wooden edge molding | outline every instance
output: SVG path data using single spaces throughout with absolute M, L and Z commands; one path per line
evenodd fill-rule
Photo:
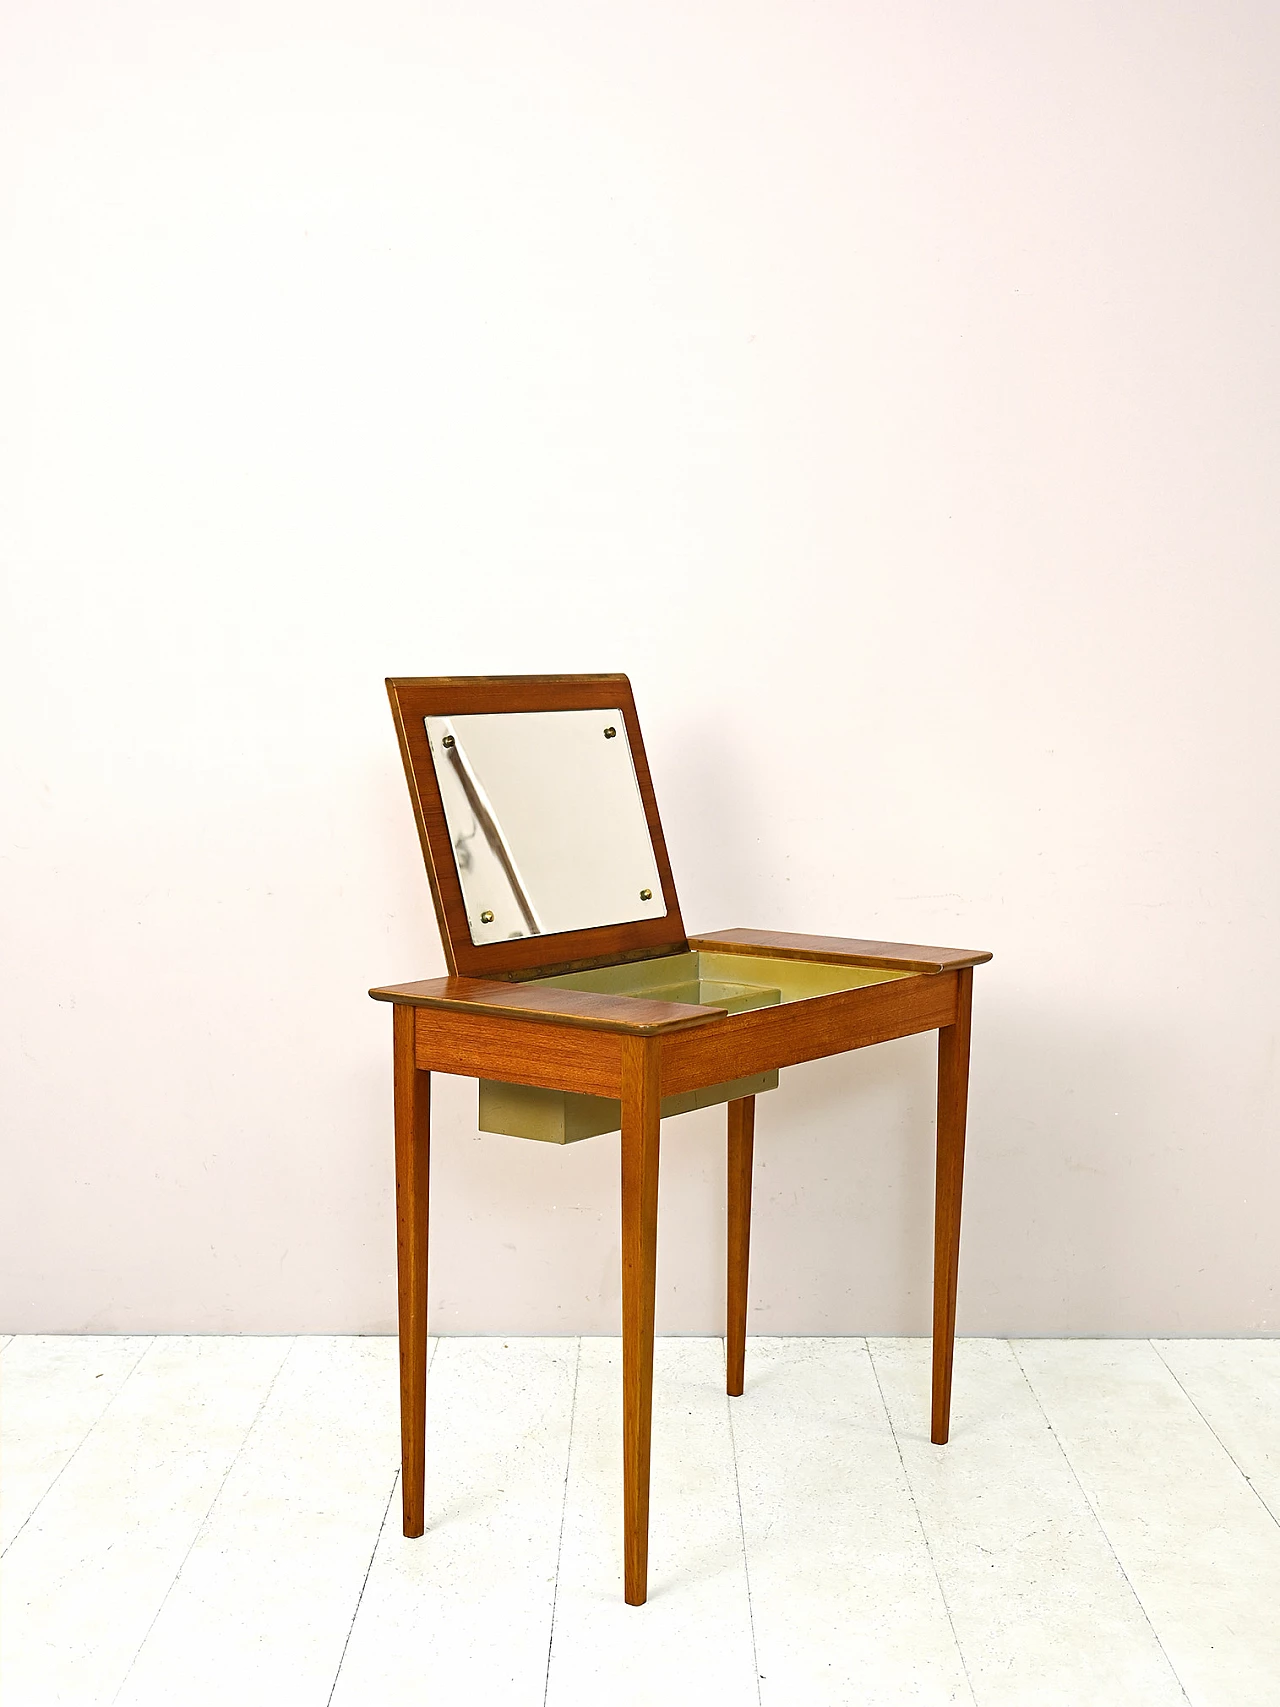
M 724 1008 L 651 1000 L 646 998 L 458 977 L 448 977 L 370 989 L 372 999 L 423 1008 L 441 1009 L 472 1015 L 488 1014 L 530 1021 L 643 1036 L 664 1034 L 724 1020 L 727 1016 Z
M 736 928 L 689 937 L 689 949 L 731 953 L 755 954 L 827 964 L 874 967 L 923 973 L 942 973 L 991 961 L 991 952 Z

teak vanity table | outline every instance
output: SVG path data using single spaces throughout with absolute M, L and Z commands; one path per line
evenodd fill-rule
M 628 679 L 621 675 L 594 676 L 398 679 L 387 683 L 450 972 L 449 977 L 374 989 L 373 997 L 394 1004 L 394 1088 L 404 1534 L 423 1534 L 430 1074 L 437 1071 L 479 1079 L 480 1126 L 487 1130 L 563 1143 L 621 1130 L 625 1599 L 640 1605 L 646 1596 L 660 1118 L 723 1102 L 728 1104 L 727 1391 L 743 1392 L 755 1095 L 776 1086 L 779 1068 L 919 1032 L 939 1032 L 931 1439 L 948 1438 L 968 1072 L 972 971 L 989 953 L 737 929 L 686 938 Z

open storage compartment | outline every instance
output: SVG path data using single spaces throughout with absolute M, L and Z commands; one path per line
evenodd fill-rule
M 828 965 L 742 954 L 692 950 L 658 958 L 531 980 L 529 984 L 713 1007 L 734 1014 L 912 976 L 905 971 Z M 479 1083 L 478 1125 L 483 1131 L 566 1144 L 621 1129 L 621 1103 L 616 1100 L 481 1079 Z M 661 1112 L 664 1118 L 766 1092 L 778 1086 L 777 1070 L 663 1098 Z

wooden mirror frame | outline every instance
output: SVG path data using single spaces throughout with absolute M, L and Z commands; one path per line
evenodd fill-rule
M 623 674 L 585 675 L 412 678 L 388 678 L 386 682 L 448 967 L 452 975 L 514 980 L 683 952 L 687 943 L 629 678 Z M 623 717 L 665 905 L 664 916 L 574 931 L 550 933 L 480 945 L 473 943 L 424 721 L 425 717 L 617 708 Z

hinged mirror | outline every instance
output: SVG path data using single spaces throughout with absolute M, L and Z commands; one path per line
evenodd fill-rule
M 620 676 L 389 679 L 388 688 L 451 973 L 524 978 L 553 969 L 618 963 L 684 949 L 684 933 L 628 678 Z

